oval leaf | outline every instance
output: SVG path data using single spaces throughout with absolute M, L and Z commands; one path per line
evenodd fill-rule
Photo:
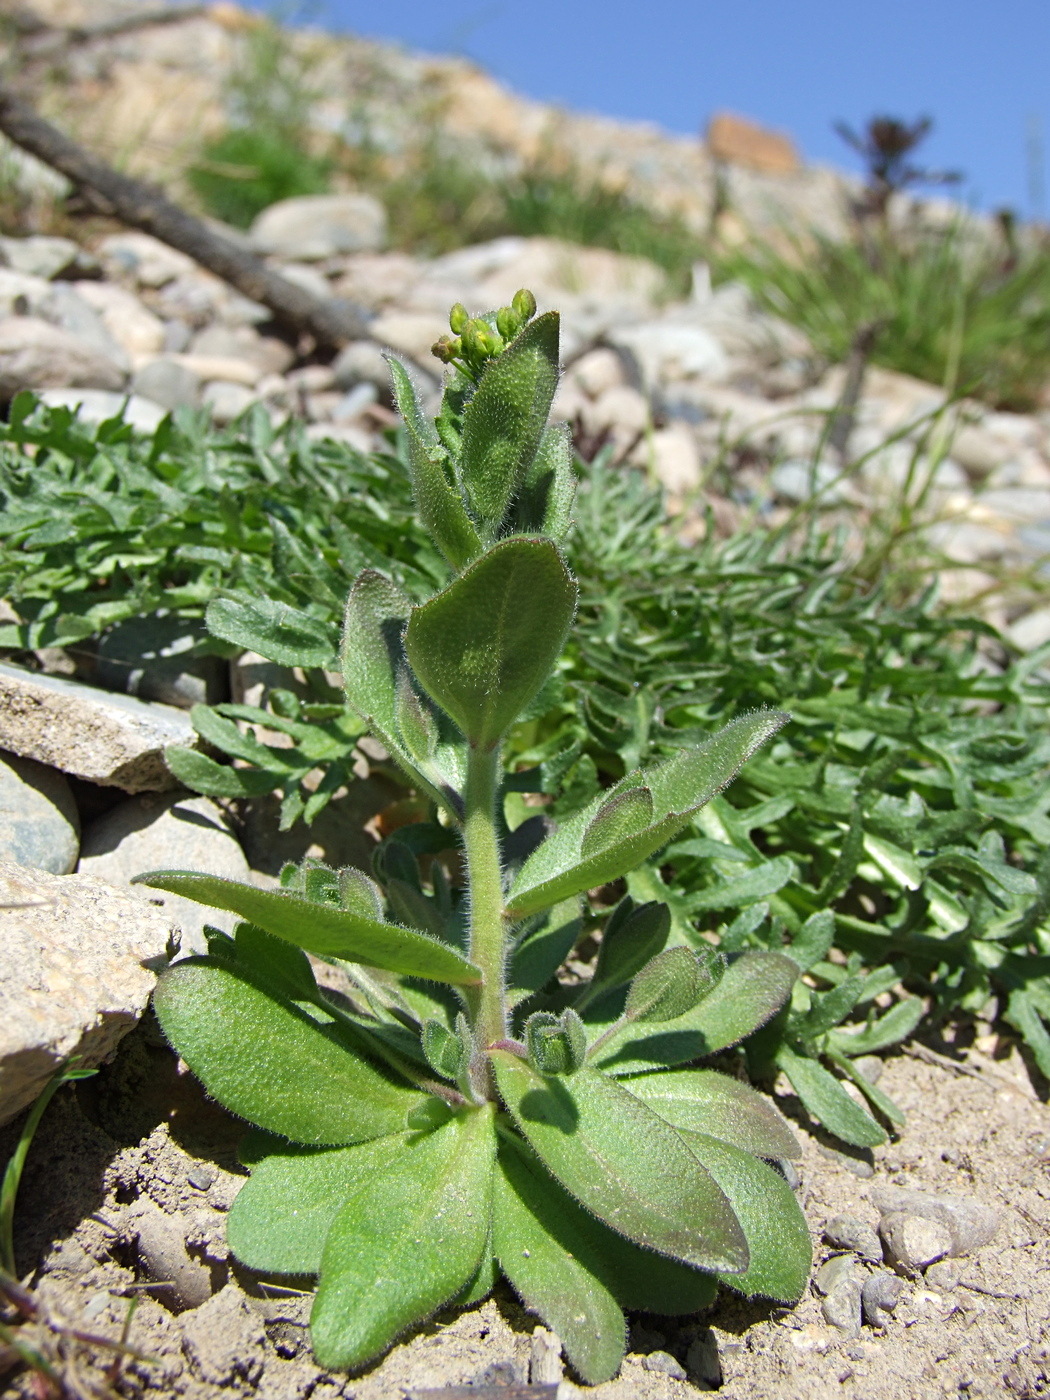
M 262 890 L 224 878 L 190 872 L 162 871 L 135 877 L 135 882 L 178 894 L 215 908 L 227 910 L 308 952 L 324 958 L 335 957 L 410 976 L 461 985 L 479 983 L 481 972 L 451 947 L 417 931 L 375 921 L 356 912 L 313 902 L 286 891 Z
M 335 659 L 335 647 L 329 623 L 288 604 L 268 598 L 234 595 L 212 599 L 206 610 L 206 622 L 209 630 L 216 636 L 250 651 L 254 651 L 281 665 L 331 668 Z
M 211 959 L 182 960 L 161 975 L 154 996 L 155 1011 L 165 1035 L 213 1097 L 238 1116 L 301 1144 L 343 1145 L 386 1135 L 403 1128 L 406 1113 L 423 1101 L 423 1096 L 397 1082 L 298 1009 L 272 995 L 243 971 Z
M 645 831 L 653 824 L 653 798 L 650 790 L 643 786 L 628 789 L 615 795 L 604 802 L 584 833 L 581 844 L 581 855 L 585 860 L 595 855 Z
M 498 543 L 442 592 L 412 611 L 404 641 L 412 668 L 426 691 L 453 719 L 473 745 L 487 749 L 495 745 L 543 685 L 561 652 L 575 608 L 577 587 L 555 545 L 547 540 L 519 537 Z
M 564 1187 L 600 1220 L 639 1244 L 701 1268 L 743 1271 L 748 1261 L 746 1243 L 727 1199 L 672 1127 L 615 1080 L 584 1067 L 570 1079 L 547 1080 L 508 1052 L 492 1051 L 491 1056 L 499 1089 L 521 1132 Z
M 409 1141 L 384 1172 L 370 1176 L 335 1217 L 324 1246 L 320 1283 L 311 1314 L 311 1331 L 315 1354 L 320 1365 L 336 1369 L 356 1368 L 381 1352 L 407 1327 L 423 1319 L 463 1289 L 475 1275 L 489 1240 L 495 1136 L 490 1105 L 458 1115 L 443 1127 Z
M 747 1085 L 724 1074 L 707 1070 L 686 1070 L 644 1075 L 630 1080 L 624 1085 L 676 1128 L 701 1132 L 728 1142 L 758 1157 L 796 1159 L 801 1157 L 801 1147 L 784 1118 L 765 1097 Z
M 781 1045 L 774 1058 L 776 1063 L 785 1073 L 806 1109 L 831 1132 L 853 1146 L 871 1148 L 887 1141 L 887 1133 L 866 1111 L 847 1094 L 839 1080 L 815 1060 L 797 1054 L 785 1045 Z

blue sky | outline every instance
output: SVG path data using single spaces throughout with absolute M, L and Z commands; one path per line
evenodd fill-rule
M 928 114 L 936 125 L 923 150 L 926 165 L 965 171 L 964 195 L 986 209 L 1008 204 L 1024 216 L 1050 214 L 1050 0 L 718 0 L 490 0 L 402 0 L 380 7 L 372 0 L 321 0 L 313 5 L 314 23 L 399 42 L 412 49 L 467 55 L 524 95 L 628 119 L 647 119 L 678 133 L 695 133 L 715 109 L 734 110 L 791 133 L 807 159 L 850 167 L 853 161 L 831 124 L 840 117 L 856 127 L 875 112 L 908 118 Z M 256 9 L 272 9 L 267 0 L 251 0 Z

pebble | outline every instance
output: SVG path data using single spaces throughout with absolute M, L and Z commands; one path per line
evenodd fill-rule
M 952 1243 L 950 1233 L 944 1225 L 904 1211 L 893 1211 L 883 1216 L 880 1225 L 880 1232 L 889 1260 L 914 1273 L 949 1253 Z
M 101 353 L 98 346 L 81 336 L 37 317 L 14 316 L 0 320 L 0 398 L 9 398 L 22 389 L 41 389 L 71 386 L 78 388 L 120 389 L 124 384 L 125 370 L 116 360 Z
M 64 407 L 75 411 L 82 422 L 92 425 L 119 418 L 141 433 L 153 434 L 165 417 L 165 408 L 136 393 L 127 394 L 95 389 L 81 389 L 57 388 L 42 390 L 38 396 L 41 402 L 49 407 Z
M 563 1377 L 562 1344 L 560 1338 L 555 1333 L 538 1326 L 534 1331 L 530 1341 L 530 1355 L 529 1378 L 532 1385 L 558 1385 Z
M 41 235 L 31 235 L 23 238 L 0 237 L 0 263 L 17 272 L 49 280 L 78 265 L 82 267 L 90 260 L 75 241 L 64 237 Z
M 120 622 L 105 633 L 99 642 L 95 680 L 102 687 L 146 700 L 187 709 L 198 703 L 213 705 L 229 699 L 229 663 L 225 658 L 198 649 L 208 640 L 205 628 L 169 614 L 147 614 Z
M 949 1248 L 944 1252 L 956 1256 L 964 1256 L 987 1244 L 995 1237 L 999 1224 L 999 1215 L 995 1209 L 972 1199 L 948 1194 L 932 1194 L 912 1189 L 886 1186 L 875 1188 L 872 1193 L 873 1202 L 883 1213 L 904 1211 L 914 1217 L 937 1223 L 949 1233 Z
M 666 1351 L 657 1350 L 646 1355 L 642 1361 L 643 1368 L 649 1371 L 661 1373 L 678 1380 L 687 1381 L 688 1377 L 686 1370 L 676 1358 Z
M 75 870 L 80 844 L 80 823 L 74 798 L 65 775 L 56 769 L 26 758 L 0 750 L 0 860 L 61 875 Z
M 187 1174 L 187 1180 L 191 1186 L 200 1191 L 207 1191 L 215 1180 L 217 1175 L 216 1170 L 206 1164 L 200 1163 L 192 1167 Z
M 188 1254 L 179 1217 L 167 1214 L 151 1202 L 141 1200 L 129 1214 L 136 1240 L 139 1260 L 147 1277 L 159 1286 L 151 1291 L 171 1312 L 180 1313 L 200 1306 L 213 1295 L 212 1270 Z
M 252 224 L 249 235 L 253 248 L 263 253 L 305 261 L 320 261 L 348 253 L 379 250 L 384 246 L 387 236 L 387 220 L 385 208 L 377 199 L 362 193 L 300 196 L 282 200 L 262 211 Z
M 877 1232 L 870 1224 L 850 1215 L 837 1215 L 827 1222 L 824 1231 L 824 1238 L 833 1247 L 850 1250 L 871 1262 L 881 1263 L 883 1258 L 882 1246 Z
M 925 1270 L 924 1279 L 929 1286 L 939 1291 L 952 1291 L 959 1285 L 965 1265 L 958 1259 L 953 1257 L 947 1257 L 933 1263 Z
M 256 401 L 256 396 L 250 388 L 243 384 L 231 381 L 216 380 L 206 383 L 202 391 L 201 400 L 202 404 L 209 409 L 214 422 L 221 426 L 228 425 L 248 410 Z
M 702 1328 L 691 1342 L 686 1357 L 686 1368 L 690 1379 L 718 1389 L 723 1383 L 723 1374 L 716 1337 L 710 1328 Z
M 132 387 L 136 394 L 143 396 L 164 409 L 171 410 L 180 407 L 195 407 L 199 401 L 201 382 L 199 375 L 189 367 L 170 357 L 163 356 L 152 360 L 137 371 L 132 380 Z
M 885 1270 L 879 1270 L 864 1281 L 861 1294 L 864 1319 L 871 1327 L 885 1327 L 888 1323 L 890 1314 L 895 1310 L 904 1287 L 904 1280 L 897 1275 Z

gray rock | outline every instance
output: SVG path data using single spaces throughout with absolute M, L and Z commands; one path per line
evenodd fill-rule
M 192 259 L 146 233 L 129 231 L 110 235 L 102 239 L 98 247 L 98 255 L 107 271 L 116 278 L 132 278 L 142 286 L 161 287 L 182 276 L 196 273 L 196 266 Z
M 96 425 L 110 419 L 120 417 L 138 432 L 149 435 L 153 434 L 165 416 L 164 408 L 137 394 L 125 394 L 95 389 L 63 389 L 44 389 L 38 394 L 41 402 L 51 407 L 66 407 L 77 412 L 83 422 Z
M 652 1352 L 645 1356 L 642 1362 L 643 1368 L 649 1371 L 665 1374 L 675 1379 L 684 1381 L 688 1380 L 688 1375 L 685 1369 L 677 1359 L 666 1351 L 658 1350 Z
M 769 480 L 773 491 L 784 500 L 795 503 L 811 500 L 815 492 L 820 492 L 820 499 L 828 505 L 840 503 L 844 498 L 843 484 L 839 479 L 842 475 L 840 470 L 833 462 L 821 460 L 815 464 L 798 460 L 787 460 L 778 464 L 771 472 Z
M 136 373 L 132 381 L 132 388 L 135 393 L 168 410 L 184 406 L 195 407 L 199 400 L 201 383 L 198 375 L 187 366 L 169 358 L 162 357 L 151 361 Z
M 916 1272 L 949 1253 L 951 1249 L 951 1237 L 947 1228 L 942 1224 L 905 1211 L 891 1211 L 883 1216 L 879 1228 L 888 1259 L 910 1272 Z
M 38 317 L 16 316 L 0 320 L 0 396 L 10 397 L 22 389 L 34 390 L 66 386 L 117 390 L 123 385 L 125 375 L 121 366 L 83 338 Z
M 343 348 L 331 365 L 336 386 L 347 391 L 362 383 L 373 385 L 382 400 L 388 404 L 392 402 L 391 391 L 390 370 L 385 356 L 379 346 L 373 341 L 352 341 Z M 411 372 L 413 378 L 425 396 L 437 392 L 438 384 L 436 377 L 423 376 L 414 365 Z
M 131 291 L 103 281 L 77 283 L 77 294 L 80 300 L 86 302 L 100 318 L 106 331 L 128 356 L 135 357 L 157 354 L 163 350 L 165 339 L 165 327 L 163 321 L 151 311 Z
M 823 1298 L 821 1306 L 822 1315 L 827 1323 L 849 1336 L 858 1336 L 862 1322 L 862 1286 L 859 1276 L 843 1280 Z
M 0 861 L 39 869 L 58 875 L 69 874 L 76 866 L 79 844 L 79 820 L 75 802 L 64 773 L 35 761 L 0 751 Z
M 315 261 L 349 253 L 380 250 L 386 242 L 387 230 L 386 210 L 379 201 L 367 194 L 347 194 L 303 196 L 283 200 L 262 211 L 252 224 L 249 235 L 256 250 L 267 254 L 307 261 Z
M 205 796 L 138 795 L 98 819 L 84 830 L 79 871 L 106 880 L 116 886 L 128 886 L 135 877 L 150 871 L 173 869 L 197 871 L 243 881 L 250 880 L 250 868 L 219 807 Z M 136 884 L 130 891 L 134 896 L 161 910 L 168 924 L 182 935 L 182 952 L 206 952 L 205 923 L 230 931 L 237 918 L 190 900 Z
M 226 425 L 232 422 L 248 409 L 257 400 L 253 390 L 242 384 L 230 381 L 214 380 L 205 385 L 201 396 L 203 405 L 208 408 L 214 421 L 220 425 Z
M 529 1378 L 532 1385 L 558 1385 L 563 1378 L 562 1345 L 560 1338 L 555 1333 L 538 1326 L 534 1331 L 530 1343 L 530 1357 Z
M 1025 614 L 1010 625 L 1007 635 L 1018 649 L 1025 652 L 1033 651 L 1050 641 L 1050 607 L 1042 607 Z
M 904 1286 L 904 1279 L 886 1270 L 881 1270 L 869 1276 L 864 1282 L 862 1289 L 862 1305 L 864 1320 L 872 1327 L 887 1327 L 890 1315 L 895 1310 Z
M 1050 491 L 1036 488 L 1013 487 L 985 491 L 980 497 L 981 506 L 986 510 L 997 513 L 1006 520 L 1019 524 L 1037 524 L 1050 519 Z
M 812 1280 L 814 1288 L 823 1295 L 828 1295 L 848 1282 L 859 1281 L 862 1276 L 856 1260 L 849 1254 L 840 1254 L 830 1257 L 815 1273 Z
M 126 376 L 131 367 L 126 350 L 108 328 L 99 312 L 81 296 L 74 285 L 59 281 L 48 284 L 47 296 L 42 303 L 39 314 L 57 326 L 78 337 L 93 348 L 98 355 L 114 362 Z
M 112 694 L 61 677 L 30 673 L 0 662 L 0 747 L 103 786 L 114 786 L 131 793 L 169 789 L 177 785 L 163 762 L 163 750 L 169 745 L 197 747 L 197 738 L 186 711 Z
M 213 1295 L 212 1271 L 203 1263 L 189 1255 L 178 1215 L 168 1215 L 148 1199 L 137 1203 L 131 1218 L 140 1263 L 146 1276 L 158 1286 L 150 1290 L 170 1311 L 178 1313 L 201 1306 Z
M 165 614 L 151 614 L 125 620 L 108 631 L 99 641 L 95 679 L 104 688 L 173 706 L 188 708 L 197 703 L 218 704 L 229 698 L 228 663 L 224 658 L 196 650 L 207 633 L 184 619 Z
M 105 1060 L 142 1013 L 153 990 L 156 970 L 165 963 L 170 932 L 163 915 L 102 881 L 81 875 L 55 875 L 4 863 L 0 869 L 0 1123 L 6 1122 L 39 1095 L 58 1067 L 75 1055 L 84 1067 L 93 1067 Z
M 883 1250 L 876 1230 L 869 1224 L 856 1217 L 843 1214 L 830 1219 L 824 1229 L 824 1236 L 828 1243 L 837 1248 L 850 1250 L 864 1258 L 880 1264 L 883 1258 Z
M 818 1152 L 826 1159 L 835 1163 L 860 1179 L 871 1179 L 874 1175 L 874 1159 L 870 1148 L 855 1148 L 843 1151 L 818 1142 Z
M 81 261 L 82 255 L 79 245 L 71 239 L 55 236 L 32 235 L 22 238 L 0 237 L 0 259 L 10 268 L 15 271 L 49 280 L 60 275 Z
M 686 1367 L 690 1380 L 715 1388 L 722 1387 L 723 1374 L 716 1337 L 710 1328 L 703 1328 L 691 1342 L 686 1357 Z
M 873 1189 L 872 1198 L 877 1208 L 885 1214 L 904 1211 L 912 1216 L 936 1223 L 948 1230 L 951 1247 L 943 1252 L 956 1257 L 962 1257 L 987 1244 L 995 1237 L 999 1223 L 999 1213 L 993 1208 L 971 1199 L 948 1194 L 932 1194 L 908 1188 L 886 1186 Z
M 661 321 L 652 321 L 633 326 L 619 327 L 611 332 L 609 338 L 613 345 L 630 356 L 636 364 L 641 381 L 648 388 L 667 381 L 696 378 L 719 382 L 725 379 L 729 370 L 729 362 L 721 342 L 706 327 Z
M 943 1291 L 952 1291 L 958 1286 L 965 1266 L 957 1258 L 947 1257 L 930 1265 L 924 1273 L 924 1280 L 930 1287 Z

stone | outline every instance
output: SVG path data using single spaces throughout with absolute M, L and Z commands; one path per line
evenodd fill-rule
M 256 396 L 251 389 L 240 383 L 221 380 L 216 380 L 205 384 L 201 397 L 202 405 L 210 410 L 213 421 L 219 425 L 226 425 L 236 420 L 256 402 Z
M 194 335 L 188 348 L 192 355 L 223 358 L 253 365 L 260 374 L 283 373 L 293 365 L 296 358 L 295 351 L 286 341 L 274 336 L 263 336 L 252 326 L 234 326 L 216 324 L 205 327 Z
M 828 1324 L 849 1336 L 858 1336 L 862 1322 L 862 1282 L 860 1273 L 855 1267 L 849 1272 L 843 1272 L 831 1288 L 827 1290 L 821 1304 L 822 1315 Z
M 171 357 L 164 356 L 149 361 L 133 377 L 131 386 L 134 393 L 169 411 L 181 407 L 195 407 L 199 403 L 201 384 L 200 377 L 190 368 Z
M 882 1217 L 879 1229 L 888 1259 L 911 1273 L 917 1272 L 950 1252 L 952 1243 L 948 1229 L 942 1224 L 902 1210 L 888 1212 Z
M 563 1374 L 562 1345 L 560 1338 L 554 1333 L 542 1327 L 538 1327 L 534 1330 L 530 1343 L 530 1357 L 529 1378 L 531 1385 L 557 1385 L 561 1382 Z
M 0 317 L 15 316 L 40 316 L 44 320 L 43 309 L 47 306 L 50 287 L 45 279 L 0 266 Z
M 131 363 L 125 350 L 110 332 L 99 313 L 78 293 L 79 284 L 56 281 L 48 285 L 47 294 L 40 306 L 39 313 L 43 318 L 80 339 L 93 348 L 96 354 L 116 364 L 125 375 L 131 370 Z
M 887 1327 L 890 1315 L 895 1310 L 904 1287 L 904 1279 L 886 1270 L 879 1270 L 864 1281 L 861 1296 L 864 1319 L 871 1327 Z
M 847 493 L 843 490 L 842 470 L 829 460 L 819 459 L 816 463 L 790 459 L 778 463 L 770 474 L 769 480 L 771 488 L 781 499 L 796 504 L 810 501 L 819 492 L 819 501 L 828 506 L 841 503 Z
M 1050 607 L 1041 607 L 1027 613 L 1013 622 L 1008 629 L 1008 635 L 1011 641 L 1020 651 L 1027 652 L 1036 650 L 1050 640 Z
M 798 152 L 790 136 L 764 127 L 748 119 L 729 112 L 717 112 L 709 119 L 706 134 L 707 147 L 714 160 L 735 164 L 763 174 L 784 176 L 797 174 L 802 167 Z
M 626 385 L 614 385 L 604 390 L 597 399 L 587 405 L 583 415 L 584 427 L 588 432 L 596 432 L 606 428 L 623 428 L 632 433 L 642 433 L 650 426 L 651 420 L 648 401 L 638 390 Z
M 130 1226 L 136 1242 L 139 1261 L 145 1274 L 155 1285 L 149 1292 L 171 1311 L 177 1313 L 199 1307 L 213 1295 L 212 1272 L 205 1264 L 190 1256 L 177 1216 L 170 1216 L 147 1199 L 141 1199 L 125 1218 Z
M 982 481 L 1002 466 L 1011 454 L 1011 447 L 999 437 L 978 425 L 964 425 L 955 434 L 950 443 L 951 456 L 965 471 L 973 481 Z
M 138 432 L 152 436 L 166 415 L 162 406 L 138 394 L 124 394 L 98 389 L 43 389 L 38 396 L 42 403 L 50 407 L 65 407 L 75 411 L 84 423 L 95 425 L 111 419 L 120 417 Z
M 170 789 L 177 784 L 163 762 L 163 750 L 169 745 L 197 747 L 197 738 L 186 711 L 105 692 L 62 677 L 30 673 L 0 662 L 0 747 L 100 785 L 118 787 L 129 793 Z
M 682 1381 L 688 1380 L 687 1372 L 680 1362 L 668 1352 L 661 1350 L 656 1350 L 645 1356 L 642 1362 L 643 1368 L 648 1371 L 663 1374 Z
M 361 383 L 374 385 L 382 402 L 391 403 L 390 370 L 380 346 L 373 341 L 352 341 L 341 350 L 331 366 L 335 385 L 342 390 L 351 390 Z M 437 376 L 427 376 L 425 381 L 414 366 L 411 375 L 425 396 L 435 393 L 438 387 Z
M 927 1285 L 939 1291 L 953 1291 L 959 1284 L 962 1277 L 964 1266 L 959 1259 L 950 1256 L 933 1263 L 924 1271 L 924 1280 Z
M 127 619 L 110 628 L 99 641 L 94 679 L 102 688 L 136 696 L 140 699 L 188 709 L 195 704 L 219 704 L 229 699 L 228 663 L 226 659 L 200 648 L 207 638 L 206 628 L 170 614 L 147 614 Z
M 709 1327 L 699 1331 L 689 1346 L 685 1363 L 689 1378 L 696 1383 L 701 1383 L 716 1389 L 721 1387 L 723 1382 L 723 1374 L 716 1337 Z
M 175 357 L 178 363 L 190 370 L 202 381 L 212 380 L 232 383 L 245 387 L 255 387 L 263 376 L 260 366 L 249 359 L 186 352 Z
M 348 422 L 358 417 L 378 401 L 378 392 L 372 383 L 359 383 L 355 388 L 342 395 L 331 411 L 333 420 L 339 422 Z
M 876 1230 L 869 1224 L 855 1217 L 843 1214 L 835 1216 L 827 1222 L 824 1231 L 824 1239 L 834 1247 L 849 1250 L 872 1262 L 881 1263 L 883 1258 L 882 1246 Z
M 1034 488 L 1014 487 L 1004 487 L 985 491 L 980 497 L 982 512 L 990 512 L 1016 525 L 1039 524 L 1050 519 L 1050 490 Z
M 15 316 L 0 320 L 0 398 L 11 397 L 22 389 L 36 390 L 66 386 L 115 390 L 122 387 L 125 377 L 124 370 L 79 336 L 37 317 Z
M 683 495 L 698 488 L 702 480 L 702 466 L 699 448 L 695 435 L 687 424 L 673 421 L 667 426 L 652 432 L 641 450 L 649 449 L 655 475 L 665 489 L 673 496 Z
M 194 1375 L 211 1386 L 254 1386 L 263 1371 L 266 1337 L 262 1322 L 252 1311 L 240 1290 L 231 1282 L 200 1306 L 187 1313 L 182 1320 L 183 1349 Z
M 76 1056 L 81 1067 L 93 1068 L 107 1059 L 147 1006 L 157 971 L 166 963 L 170 931 L 163 915 L 102 881 L 81 875 L 56 875 L 7 863 L 0 865 L 0 1123 L 7 1122 L 37 1097 L 58 1068 Z
M 196 272 L 196 265 L 191 258 L 146 233 L 129 231 L 109 235 L 102 239 L 96 251 L 105 269 L 111 276 L 132 278 L 141 286 L 159 288 L 180 277 Z
M 362 193 L 302 196 L 282 200 L 262 211 L 253 222 L 249 234 L 253 247 L 262 253 L 306 261 L 319 261 L 344 254 L 378 251 L 384 246 L 387 236 L 387 220 L 385 208 L 377 199 Z
M 14 271 L 49 280 L 60 275 L 82 260 L 82 251 L 77 243 L 68 238 L 43 235 L 31 235 L 23 238 L 0 237 L 0 261 Z
M 248 882 L 251 873 L 246 859 L 221 810 L 212 800 L 201 796 L 150 794 L 135 796 L 103 815 L 84 830 L 79 871 L 106 880 L 117 887 L 127 887 L 135 877 L 154 870 L 175 869 L 195 871 Z M 205 923 L 230 931 L 237 918 L 187 899 L 137 884 L 130 891 L 135 897 L 161 910 L 169 926 L 182 934 L 182 952 L 206 952 Z
M 439 337 L 448 333 L 447 315 L 414 312 L 390 311 L 377 317 L 370 328 L 377 344 L 402 353 L 422 365 L 436 364 L 431 355 L 431 348 Z M 413 365 L 413 378 L 417 376 Z
M 627 384 L 626 368 L 620 354 L 608 347 L 599 347 L 581 356 L 566 372 L 566 379 L 576 384 L 591 398 L 597 398 L 607 391 Z
M 702 326 L 675 323 L 670 321 L 651 321 L 617 327 L 610 333 L 610 340 L 633 358 L 642 383 L 649 391 L 662 382 L 699 378 L 716 382 L 724 380 L 729 372 L 729 361 L 722 344 L 709 329 Z
M 68 874 L 76 868 L 80 839 L 80 825 L 75 801 L 66 777 L 58 770 L 16 755 L 0 751 L 0 861 L 42 870 L 58 875 Z
M 861 1279 L 861 1272 L 855 1259 L 849 1254 L 838 1254 L 831 1257 L 815 1271 L 812 1281 L 814 1288 L 820 1293 L 825 1296 L 839 1288 L 845 1283 Z
M 944 1193 L 932 1194 L 908 1188 L 884 1186 L 872 1190 L 872 1201 L 884 1214 L 902 1211 L 947 1228 L 950 1238 L 950 1248 L 944 1252 L 956 1257 L 962 1257 L 991 1242 L 998 1230 L 1000 1216 L 994 1208 L 972 1199 Z
M 125 288 L 101 281 L 84 281 L 77 284 L 77 295 L 97 312 L 110 335 L 132 357 L 156 355 L 164 349 L 165 329 L 163 321 L 151 311 L 131 292 Z

